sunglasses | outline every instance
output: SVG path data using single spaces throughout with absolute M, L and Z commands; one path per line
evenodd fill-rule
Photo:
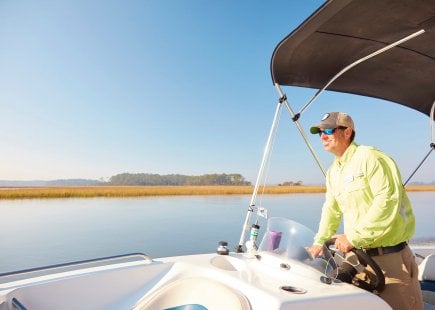
M 329 128 L 322 130 L 321 131 L 320 128 L 318 133 L 320 137 L 323 133 L 326 135 L 331 135 L 338 129 L 344 129 L 348 128 L 343 126 L 339 126 L 335 128 Z

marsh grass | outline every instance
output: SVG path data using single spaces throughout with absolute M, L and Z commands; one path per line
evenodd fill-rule
M 226 195 L 251 194 L 253 190 L 253 186 L 94 186 L 85 186 L 81 187 L 43 187 L 21 188 L 2 188 L 0 191 L 0 199 L 21 199 L 44 198 L 75 198 L 108 197 L 131 197 L 154 196 L 196 195 Z M 260 192 L 271 194 L 304 193 L 309 193 L 324 192 L 324 186 L 268 186 L 260 189 Z
M 253 186 L 93 186 L 84 186 L 82 187 L 43 187 L 21 188 L 1 188 L 0 193 L 0 199 L 34 199 L 57 198 L 82 198 L 105 197 L 132 197 L 155 196 L 195 195 L 237 195 L 252 194 Z M 287 194 L 310 193 L 321 193 L 325 192 L 325 186 L 267 186 L 259 189 L 259 193 L 272 194 Z M 435 186 L 407 186 L 407 191 L 435 191 Z

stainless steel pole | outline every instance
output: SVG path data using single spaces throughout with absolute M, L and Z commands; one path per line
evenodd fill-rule
M 247 230 L 248 232 L 251 217 L 254 210 L 253 208 L 255 205 L 258 191 L 265 169 L 267 161 L 269 156 L 270 150 L 276 131 L 278 121 L 279 117 L 282 107 L 282 101 L 280 100 L 276 108 L 271 128 L 269 134 L 267 142 L 264 150 L 262 159 L 252 196 L 245 220 L 242 231 L 238 247 L 236 248 L 236 252 L 241 253 L 243 252 L 243 245 L 245 241 Z

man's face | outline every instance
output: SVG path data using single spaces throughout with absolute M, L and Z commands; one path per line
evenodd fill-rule
M 344 129 L 336 128 L 332 134 L 327 134 L 323 132 L 325 128 L 320 128 L 321 132 L 320 138 L 325 150 L 332 153 L 336 156 L 341 157 L 349 145 L 350 143 L 350 134 L 352 133 L 352 129 L 348 128 Z

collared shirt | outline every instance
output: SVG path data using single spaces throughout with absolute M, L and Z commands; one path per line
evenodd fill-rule
M 313 243 L 321 245 L 336 232 L 343 217 L 343 229 L 347 238 L 355 248 L 373 248 L 383 246 L 392 246 L 411 239 L 415 230 L 415 219 L 409 199 L 403 186 L 401 176 L 396 164 L 389 156 L 373 147 L 358 145 L 353 141 L 340 159 L 336 158 L 326 174 L 326 199 L 322 209 L 322 214 L 318 232 Z

